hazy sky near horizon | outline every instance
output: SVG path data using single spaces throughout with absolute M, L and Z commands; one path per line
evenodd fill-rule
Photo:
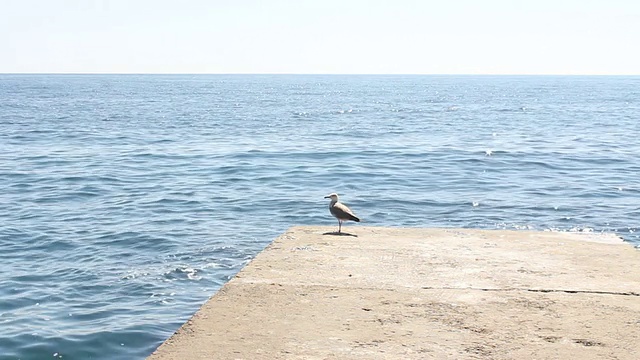
M 640 1 L 634 0 L 421 0 L 183 0 L 0 0 L 0 73 L 250 73 L 459 74 L 615 74 L 640 75 Z

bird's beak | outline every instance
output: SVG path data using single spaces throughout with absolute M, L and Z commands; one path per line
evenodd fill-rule
M 327 199 L 331 197 L 330 196 L 326 196 L 323 198 Z

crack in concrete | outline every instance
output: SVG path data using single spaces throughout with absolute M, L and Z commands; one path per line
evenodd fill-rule
M 600 295 L 633 296 L 640 297 L 640 292 L 628 291 L 617 291 L 583 290 L 559 289 L 543 289 L 521 288 L 489 288 L 467 287 L 447 287 L 423 286 L 419 289 L 428 290 L 467 290 L 493 292 L 513 292 L 517 291 L 547 293 L 591 294 Z M 343 286 L 332 284 L 306 283 L 292 282 L 283 282 L 265 279 L 261 279 L 243 278 L 239 272 L 229 284 L 236 283 L 256 285 L 270 285 L 304 287 L 318 287 L 334 289 L 367 290 L 379 290 L 395 292 L 399 288 L 374 287 L 352 286 Z M 407 289 L 415 289 L 415 287 L 410 287 L 398 286 Z
M 503 292 L 514 291 L 522 291 L 533 292 L 550 293 L 554 292 L 559 293 L 569 293 L 573 294 L 578 293 L 590 294 L 605 295 L 632 296 L 636 296 L 640 297 L 640 293 L 635 292 L 631 291 L 627 292 L 603 291 L 593 290 L 579 290 L 557 289 L 540 289 L 518 288 L 477 288 L 469 287 L 465 288 L 451 287 L 422 287 L 422 289 L 429 290 L 464 290 L 487 291 Z

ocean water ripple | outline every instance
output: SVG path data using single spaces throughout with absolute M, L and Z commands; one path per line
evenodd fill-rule
M 335 190 L 371 226 L 454 227 L 615 233 L 633 245 L 640 245 L 638 232 L 640 213 L 640 148 L 637 115 L 640 108 L 640 77 L 382 76 L 0 75 L 0 249 L 0 359 L 143 359 L 198 309 L 200 305 L 272 240 L 290 226 L 301 224 L 335 225 L 322 196 Z

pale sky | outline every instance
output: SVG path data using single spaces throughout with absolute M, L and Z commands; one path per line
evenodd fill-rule
M 214 73 L 387 74 L 607 74 L 640 75 L 640 0 L 291 0 L 0 0 L 0 73 Z

